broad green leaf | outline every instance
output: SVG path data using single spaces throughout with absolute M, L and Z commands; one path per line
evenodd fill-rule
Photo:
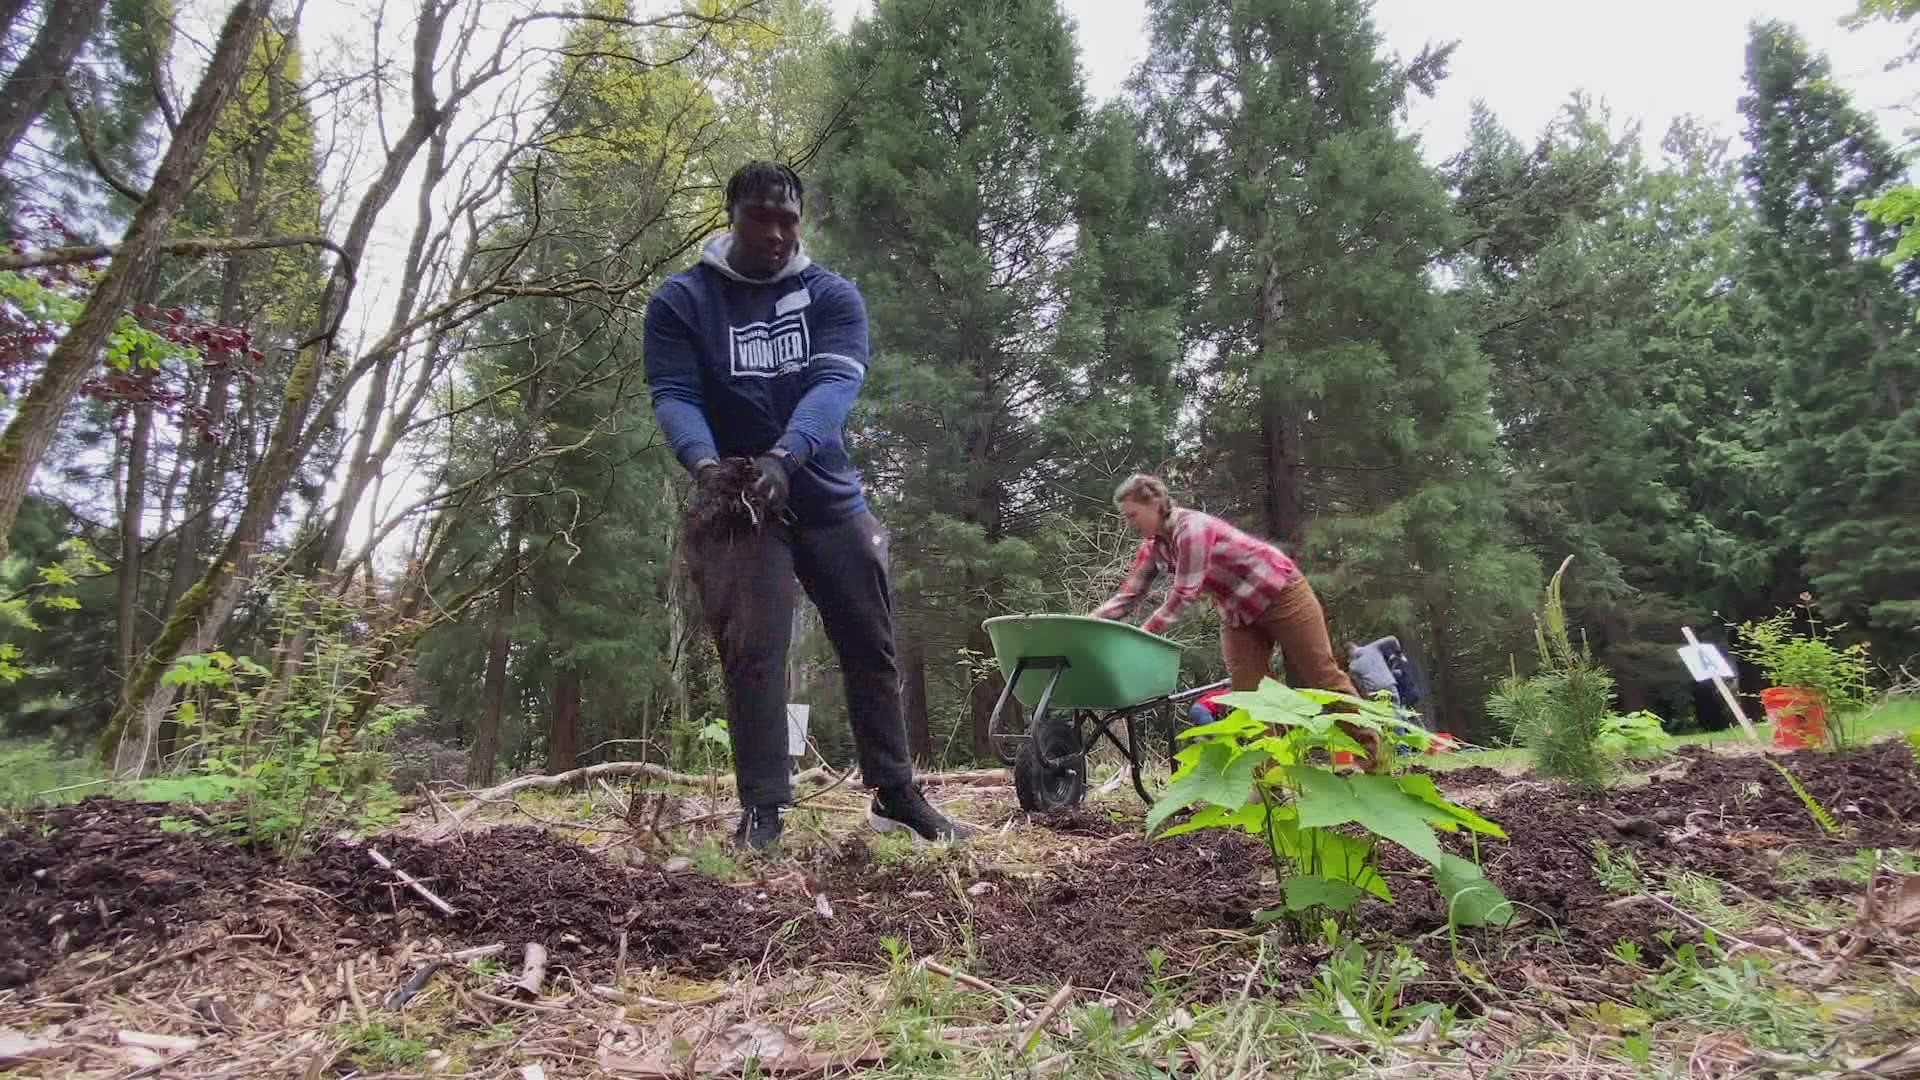
M 1319 705 L 1298 691 L 1274 679 L 1268 678 L 1263 680 L 1259 688 L 1253 691 L 1239 691 L 1223 695 L 1216 700 L 1249 712 L 1256 721 L 1265 724 L 1311 724 L 1321 712 Z
M 1475 927 L 1481 926 L 1504 927 L 1512 921 L 1515 911 L 1513 904 L 1490 880 L 1486 879 L 1474 863 L 1447 853 L 1434 866 L 1434 876 L 1437 887 L 1448 902 L 1449 920 L 1453 925 Z
M 1297 764 L 1304 759 L 1303 732 L 1298 729 L 1288 729 L 1285 734 L 1266 736 L 1247 744 L 1247 749 L 1256 749 L 1266 751 L 1275 762 L 1281 765 Z M 1277 786 L 1284 783 L 1285 774 L 1278 769 L 1266 775 L 1265 782 L 1270 786 Z
M 1303 828 L 1328 828 L 1354 821 L 1375 834 L 1396 843 L 1429 862 L 1437 862 L 1442 853 L 1433 830 L 1423 818 L 1424 805 L 1400 789 L 1392 777 L 1372 775 L 1342 777 L 1312 766 L 1289 766 L 1287 771 L 1300 793 L 1300 823 Z
M 1176 737 L 1183 740 L 1229 736 L 1257 735 L 1266 732 L 1267 726 L 1254 719 L 1243 709 L 1238 709 L 1225 717 L 1208 724 L 1187 728 L 1177 733 Z
M 1283 884 L 1287 910 L 1298 913 L 1318 906 L 1343 912 L 1351 911 L 1366 893 L 1349 882 L 1313 875 L 1289 877 Z
M 1146 828 L 1149 835 L 1167 816 L 1196 802 L 1204 801 L 1217 806 L 1237 807 L 1245 803 L 1252 791 L 1254 771 L 1271 758 L 1263 751 L 1251 751 L 1235 756 L 1230 746 L 1220 743 L 1201 744 L 1201 753 L 1190 772 L 1174 781 L 1154 804 L 1147 815 Z
M 1503 839 L 1507 836 L 1501 827 L 1466 807 L 1447 799 L 1438 789 L 1430 777 L 1422 774 L 1405 774 L 1395 778 L 1401 789 L 1435 812 L 1427 815 L 1427 820 L 1451 831 L 1462 825 L 1476 832 Z
M 1205 828 L 1235 828 L 1257 835 L 1263 834 L 1268 811 L 1263 802 L 1256 801 L 1237 807 L 1211 805 L 1197 812 L 1187 821 L 1169 828 L 1159 835 L 1164 838 Z

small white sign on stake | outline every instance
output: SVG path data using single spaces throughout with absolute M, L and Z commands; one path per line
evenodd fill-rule
M 788 703 L 786 707 L 790 757 L 799 758 L 805 754 L 807 746 L 807 735 L 810 708 L 809 704 Z
M 1737 673 L 1717 647 L 1711 644 L 1684 645 L 1677 650 L 1694 680 L 1698 682 L 1704 682 L 1714 678 L 1731 679 L 1737 678 Z
M 1721 697 L 1740 724 L 1749 740 L 1757 740 L 1758 733 L 1740 705 L 1738 699 L 1728 684 L 1728 680 L 1737 678 L 1735 671 L 1715 646 L 1704 644 L 1699 641 L 1690 627 L 1682 626 L 1682 633 L 1688 644 L 1678 650 L 1695 681 L 1712 681 Z

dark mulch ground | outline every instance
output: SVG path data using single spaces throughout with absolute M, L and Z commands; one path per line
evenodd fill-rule
M 1237 834 L 1142 840 L 1137 822 L 1081 809 L 1032 819 L 1071 841 L 1072 857 L 1035 880 L 947 863 L 883 863 L 855 836 L 809 867 L 770 864 L 767 880 L 729 885 L 694 874 L 621 867 L 533 827 L 498 827 L 435 844 L 396 836 L 380 838 L 380 849 L 460 910 L 442 918 L 369 861 L 361 845 L 332 844 L 288 866 L 207 838 L 161 831 L 162 807 L 97 799 L 48 812 L 0 840 L 0 987 L 32 982 L 62 956 L 100 945 L 149 947 L 200 921 L 258 905 L 258 882 L 279 878 L 317 889 L 335 902 L 309 944 L 326 950 L 337 936 L 374 945 L 430 935 L 458 946 L 540 940 L 558 965 L 603 975 L 612 965 L 619 933 L 629 933 L 629 964 L 709 977 L 740 964 L 884 963 L 888 938 L 918 955 L 973 946 L 979 975 L 1014 983 L 1138 990 L 1149 977 L 1147 952 L 1159 948 L 1173 971 L 1202 969 L 1206 985 L 1232 985 L 1246 961 L 1207 965 L 1230 931 L 1249 931 L 1254 911 L 1275 901 L 1258 882 L 1267 863 L 1259 844 Z M 1657 956 L 1659 931 L 1684 927 L 1654 907 L 1620 905 L 1592 873 L 1595 842 L 1632 854 L 1649 878 L 1667 870 L 1698 870 L 1762 898 L 1833 894 L 1842 884 L 1784 885 L 1772 871 L 1790 847 L 1838 857 L 1862 847 L 1920 846 L 1920 791 L 1907 745 L 1890 743 L 1842 755 L 1803 753 L 1778 758 L 1849 831 L 1840 839 L 1827 835 L 1765 759 L 1688 754 L 1686 775 L 1639 789 L 1586 794 L 1538 784 L 1514 784 L 1488 813 L 1510 836 L 1481 848 L 1488 875 L 1554 933 L 1468 935 L 1463 945 L 1495 982 L 1516 986 L 1531 965 L 1604 965 L 1617 942 L 1630 939 Z M 1363 932 L 1406 942 L 1446 926 L 1442 898 L 1412 867 L 1387 859 L 1397 903 L 1367 908 Z M 1318 954 L 1305 948 L 1281 954 L 1279 974 L 1307 977 Z M 1441 962 L 1450 948 L 1443 933 L 1420 942 L 1419 951 Z

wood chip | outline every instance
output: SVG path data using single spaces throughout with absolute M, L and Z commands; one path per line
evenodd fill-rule
M 115 1033 L 116 1042 L 121 1045 L 171 1053 L 186 1053 L 198 1048 L 201 1043 L 201 1039 L 124 1030 L 120 1030 Z

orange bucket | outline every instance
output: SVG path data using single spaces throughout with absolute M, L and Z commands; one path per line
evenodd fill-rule
M 1770 687 L 1762 690 L 1760 696 L 1768 719 L 1774 726 L 1772 747 L 1784 750 L 1801 749 L 1823 745 L 1827 740 L 1826 710 L 1824 702 L 1818 692 L 1798 687 Z

